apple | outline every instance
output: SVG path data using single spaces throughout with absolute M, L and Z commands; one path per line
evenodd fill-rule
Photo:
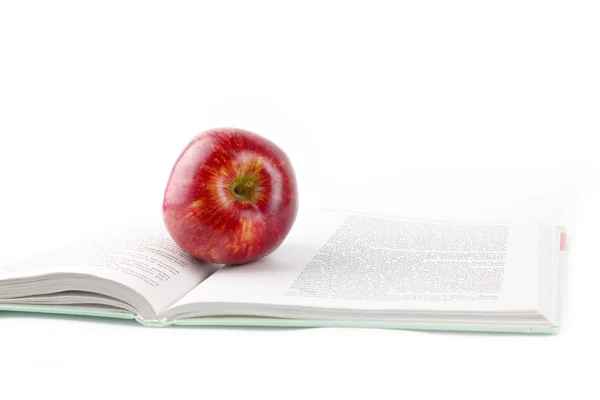
M 279 247 L 293 226 L 298 210 L 298 191 L 295 173 L 288 157 L 279 147 L 269 140 L 253 132 L 236 128 L 216 128 L 201 133 L 192 139 L 180 155 L 173 167 L 165 190 L 162 210 L 164 223 L 168 232 L 174 241 L 182 250 L 199 259 L 221 264 L 243 264 L 263 258 Z

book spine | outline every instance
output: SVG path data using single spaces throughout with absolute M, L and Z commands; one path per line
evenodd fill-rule
M 139 315 L 136 315 L 135 320 L 139 323 L 145 326 L 150 327 L 165 327 L 173 325 L 173 321 L 169 321 L 165 318 L 161 319 L 147 319 Z

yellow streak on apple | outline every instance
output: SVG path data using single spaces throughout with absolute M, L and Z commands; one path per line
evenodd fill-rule
M 203 200 L 201 199 L 194 201 L 191 205 L 192 208 L 200 208 L 203 204 Z
M 246 243 L 251 241 L 253 237 L 252 232 L 254 230 L 252 220 L 246 218 L 242 218 L 240 219 L 241 227 L 241 233 L 240 237 L 242 241 Z

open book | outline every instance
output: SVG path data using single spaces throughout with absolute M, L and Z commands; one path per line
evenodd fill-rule
M 302 327 L 332 326 L 554 333 L 559 329 L 559 275 L 566 264 L 565 229 L 536 221 L 464 222 L 419 220 L 337 211 L 314 210 L 300 212 L 290 234 L 275 252 L 259 261 L 239 266 L 215 265 L 197 260 L 181 251 L 162 228 L 113 238 L 101 244 L 78 248 L 57 254 L 39 255 L 28 260 L 0 267 L 0 310 L 72 314 L 133 319 L 150 326 L 189 325 L 285 326 Z

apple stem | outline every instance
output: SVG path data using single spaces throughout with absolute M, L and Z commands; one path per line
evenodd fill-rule
M 253 186 L 253 182 L 252 181 L 248 181 L 243 184 L 236 186 L 234 190 L 236 194 L 241 195 L 242 195 L 244 190 Z

